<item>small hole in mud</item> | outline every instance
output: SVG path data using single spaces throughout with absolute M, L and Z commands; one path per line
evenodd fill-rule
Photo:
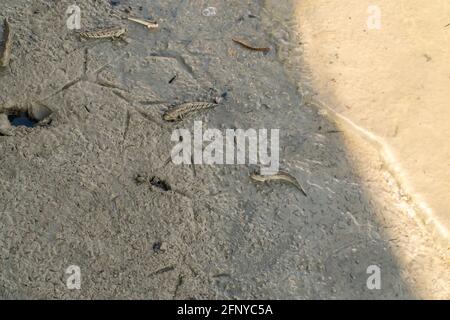
M 8 119 L 10 122 L 12 126 L 17 126 L 34 127 L 37 123 L 37 121 L 36 120 L 31 118 L 27 113 L 18 113 L 20 114 L 8 115 Z
M 150 184 L 153 186 L 158 188 L 164 191 L 170 191 L 171 189 L 170 185 L 166 182 L 157 177 L 152 177 L 150 180 Z

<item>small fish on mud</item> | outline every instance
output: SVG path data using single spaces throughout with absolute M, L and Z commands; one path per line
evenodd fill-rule
M 297 179 L 288 173 L 287 172 L 279 171 L 278 173 L 271 175 L 261 175 L 257 173 L 251 173 L 250 178 L 254 181 L 260 182 L 281 181 L 286 182 L 291 184 L 301 191 L 304 196 L 307 197 L 307 195 L 304 189 L 297 180 Z
M 233 41 L 238 44 L 244 47 L 245 48 L 255 51 L 265 52 L 269 52 L 271 48 L 267 47 L 257 47 L 250 44 L 246 41 L 242 39 L 234 38 L 232 38 Z
M 0 67 L 4 67 L 8 66 L 11 55 L 12 43 L 12 38 L 13 36 L 11 28 L 7 18 L 5 18 L 4 23 L 4 29 L 3 31 L 4 37 L 2 46 L 0 50 Z
M 171 122 L 176 121 L 180 121 L 189 114 L 199 110 L 209 109 L 218 105 L 216 103 L 204 102 L 191 102 L 189 103 L 184 103 L 171 108 L 165 112 L 163 116 L 163 120 Z
M 79 32 L 79 34 L 82 38 L 91 39 L 100 39 L 107 38 L 118 39 L 125 35 L 127 31 L 127 29 L 123 27 L 110 27 L 112 28 L 107 28 L 89 31 L 85 31 Z
M 130 17 L 128 17 L 126 18 L 130 21 L 132 21 L 145 26 L 149 29 L 157 29 L 159 26 L 157 22 L 153 21 L 151 21 L 143 19 Z

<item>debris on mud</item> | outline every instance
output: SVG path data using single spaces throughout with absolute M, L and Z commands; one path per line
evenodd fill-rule
M 157 22 L 153 21 L 151 21 L 143 19 L 131 17 L 127 17 L 127 20 L 132 21 L 139 24 L 146 26 L 149 29 L 157 29 L 159 26 Z
M 175 267 L 173 266 L 169 266 L 158 270 L 151 274 L 152 275 L 157 275 L 165 273 L 171 271 L 175 270 Z
M 232 38 L 233 41 L 238 44 L 250 50 L 264 52 L 269 52 L 271 48 L 267 47 L 257 47 L 252 45 L 245 40 L 238 38 Z
M 152 176 L 149 181 L 151 185 L 160 189 L 164 191 L 168 191 L 172 190 L 170 185 L 165 181 L 155 176 Z
M 217 15 L 217 8 L 215 7 L 209 7 L 205 8 L 202 12 L 202 15 L 206 17 L 215 16 Z
M 177 79 L 178 75 L 173 76 L 171 79 L 170 79 L 168 83 L 171 84 Z
M 228 96 L 228 92 L 224 91 L 221 95 L 214 98 L 214 102 L 217 104 L 219 104 L 223 102 L 227 97 Z
M 152 247 L 154 253 L 158 254 L 163 253 L 166 251 L 166 245 L 164 243 L 160 242 L 155 242 Z
M 7 18 L 5 18 L 4 23 L 4 29 L 3 33 L 4 33 L 3 41 L 2 45 L 0 49 L 0 66 L 2 67 L 6 67 L 8 66 L 11 55 L 12 45 L 12 36 L 13 38 L 11 27 L 9 23 Z
M 141 184 L 147 182 L 148 180 L 148 178 L 139 174 L 137 174 L 134 179 L 137 184 Z
M 149 178 L 146 176 L 142 176 L 144 175 L 137 174 L 134 179 L 137 184 L 141 184 L 148 183 L 152 186 L 160 189 L 164 191 L 171 191 L 172 189 L 170 185 L 165 181 L 164 180 L 159 178 L 160 177 L 153 176 Z

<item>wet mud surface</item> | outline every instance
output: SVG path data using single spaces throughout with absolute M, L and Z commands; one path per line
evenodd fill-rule
M 113 7 L 109 1 L 79 1 L 83 27 L 92 28 L 123 24 L 128 28 L 126 42 L 105 40 L 82 41 L 66 27 L 68 1 L 7 1 L 2 1 L 0 18 L 8 17 L 15 32 L 10 66 L 0 72 L 0 113 L 7 115 L 35 112 L 46 115 L 42 123 L 32 126 L 14 126 L 6 128 L 11 135 L 0 135 L 0 298 L 133 298 L 142 299 L 223 298 L 227 299 L 416 298 L 420 295 L 413 289 L 420 267 L 415 261 L 417 256 L 428 257 L 433 250 L 430 240 L 417 239 L 425 249 L 410 253 L 411 264 L 406 267 L 400 265 L 385 216 L 396 217 L 398 223 L 410 226 L 398 233 L 397 241 L 406 247 L 408 231 L 428 235 L 405 216 L 387 190 L 382 205 L 370 192 L 370 181 L 362 179 L 333 122 L 304 100 L 280 58 L 289 35 L 282 23 L 264 21 L 270 16 L 259 1 L 171 1 L 122 1 Z M 249 179 L 252 167 L 245 165 L 176 165 L 168 160 L 174 144 L 169 137 L 176 128 L 192 129 L 194 120 L 202 120 L 206 128 L 280 128 L 280 165 L 305 186 L 308 198 L 287 184 L 256 184 Z M 225 92 L 227 96 L 219 106 L 175 123 L 161 120 L 167 104 L 209 100 Z M 114 17 L 111 10 L 130 8 L 136 16 L 158 20 L 160 28 L 156 31 Z M 71 265 L 79 265 L 82 277 L 81 290 L 67 290 L 65 269 Z M 369 290 L 366 285 L 369 265 L 378 265 L 382 271 L 382 290 Z M 242 37 L 271 50 L 267 53 L 249 50 L 232 41 L 232 37 Z M 202 12 L 209 5 L 217 8 L 216 16 L 203 16 Z M 428 259 L 431 269 L 443 263 L 437 257 L 437 262 Z M 424 291 L 431 294 L 435 288 L 428 288 Z

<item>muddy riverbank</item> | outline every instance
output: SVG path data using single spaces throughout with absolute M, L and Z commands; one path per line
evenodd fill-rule
M 10 67 L 0 72 L 0 112 L 8 114 L 13 110 L 28 110 L 42 104 L 52 111 L 51 120 L 41 126 L 12 128 L 10 136 L 0 136 L 0 297 L 5 298 L 132 298 L 144 299 L 217 298 L 236 299 L 391 298 L 448 297 L 448 279 L 443 271 L 449 262 L 445 251 L 434 242 L 430 233 L 408 216 L 375 155 L 370 157 L 372 180 L 363 174 L 354 155 L 349 152 L 336 124 L 319 109 L 307 103 L 290 73 L 295 66 L 283 60 L 283 52 L 298 49 L 289 14 L 281 17 L 268 1 L 122 1 L 114 8 L 109 1 L 78 1 L 82 25 L 87 28 L 123 24 L 128 28 L 126 42 L 105 40 L 82 41 L 66 26 L 68 1 L 6 1 L 1 4 L 1 18 L 8 16 L 15 33 Z M 177 128 L 193 129 L 194 120 L 201 120 L 207 128 L 280 129 L 280 165 L 305 186 L 308 198 L 286 184 L 256 184 L 248 178 L 253 168 L 247 165 L 176 165 L 168 161 L 172 147 L 171 134 Z M 162 120 L 165 104 L 209 99 L 225 92 L 226 98 L 219 107 L 195 115 L 177 123 L 168 123 Z M 111 10 L 126 11 L 159 22 L 159 31 L 150 32 L 142 26 L 118 19 Z M 381 290 L 369 290 L 367 286 L 367 268 L 373 265 L 380 267 L 382 278 Z M 68 290 L 66 269 L 72 265 L 80 266 L 81 290 Z M 270 52 L 254 52 L 231 41 L 238 36 L 270 48 Z M 136 175 L 156 178 L 171 188 L 136 182 Z M 215 15 L 202 14 L 207 7 L 216 7 Z

